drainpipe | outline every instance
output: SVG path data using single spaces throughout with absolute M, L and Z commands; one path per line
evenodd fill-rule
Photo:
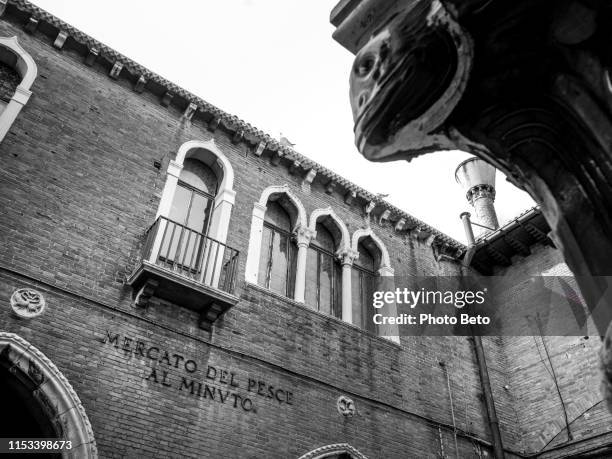
M 473 335 L 474 345 L 476 352 L 477 361 L 485 402 L 490 428 L 492 435 L 492 440 L 495 459 L 504 459 L 504 454 L 502 440 L 499 428 L 499 423 L 496 412 L 494 400 L 489 377 L 488 369 L 481 337 L 477 335 Z
M 492 391 L 486 359 L 481 337 L 472 333 L 477 362 L 485 403 L 491 433 L 495 459 L 504 459 L 504 454 L 502 440 Z M 468 242 L 468 248 L 463 261 L 463 266 L 468 267 L 475 252 L 475 240 L 470 219 L 470 213 L 464 212 L 461 217 Z
M 464 212 L 459 215 L 463 223 L 464 229 L 468 242 L 468 246 L 465 254 L 463 260 L 463 266 L 468 267 L 471 263 L 471 261 L 475 252 L 475 239 L 470 218 L 471 214 L 468 212 Z

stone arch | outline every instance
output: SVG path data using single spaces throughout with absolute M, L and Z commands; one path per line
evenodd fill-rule
M 391 265 L 388 252 L 382 240 L 369 227 L 356 230 L 353 234 L 351 247 L 353 255 L 358 253 L 358 246 L 360 239 L 369 236 L 381 252 L 381 259 L 378 271 L 381 282 L 377 288 L 382 291 L 392 291 L 395 289 L 394 270 Z M 387 324 L 378 326 L 378 334 L 383 337 L 398 344 L 400 343 L 398 325 Z M 391 317 L 397 315 L 397 304 L 394 302 L 385 305 L 381 311 L 386 316 Z
M 234 173 L 232 165 L 228 159 L 218 147 L 213 139 L 206 141 L 192 140 L 186 142 L 180 146 L 175 160 L 171 160 L 168 166 L 166 181 L 158 209 L 157 216 L 167 217 L 170 211 L 183 165 L 187 158 L 197 159 L 211 168 L 217 177 L 218 181 L 218 188 L 215 195 L 210 227 L 208 233 L 210 237 L 222 243 L 226 243 L 231 213 L 235 202 L 234 179 Z
M 28 52 L 20 45 L 16 36 L 11 37 L 0 37 L 0 47 L 4 51 L 8 51 L 9 55 L 5 53 L 0 53 L 0 60 L 8 65 L 13 66 L 17 71 L 21 77 L 20 87 L 26 90 L 30 89 L 37 75 L 37 67 L 35 61 Z
M 351 247 L 356 253 L 358 249 L 358 244 L 361 239 L 369 236 L 374 242 L 379 249 L 381 253 L 381 261 L 379 269 L 381 272 L 385 270 L 385 274 L 389 275 L 393 275 L 393 269 L 390 262 L 390 258 L 387 250 L 384 244 L 380 238 L 374 233 L 370 227 L 366 228 L 357 229 L 353 234 Z
M 221 176 L 220 179 L 219 193 L 229 189 L 233 191 L 234 177 L 234 172 L 230 162 L 216 144 L 214 139 L 205 141 L 191 140 L 182 144 L 178 151 L 176 158 L 174 162 L 179 165 L 182 166 L 186 158 L 193 158 L 198 159 L 208 165 L 209 160 L 206 154 L 208 152 L 214 156 L 216 160 L 216 164 L 209 164 L 217 174 L 218 172 L 215 168 L 219 170 Z
M 16 69 L 20 76 L 21 80 L 15 91 L 10 101 L 0 116 L 0 142 L 2 141 L 15 120 L 18 114 L 28 101 L 32 93 L 30 89 L 37 75 L 37 67 L 33 58 L 20 45 L 16 36 L 11 37 L 0 37 L 0 61 Z
M 299 459 L 319 459 L 332 458 L 342 454 L 348 455 L 352 459 L 367 459 L 367 457 L 358 451 L 358 450 L 347 443 L 339 443 L 337 444 L 325 445 L 307 453 L 299 457 Z
M 307 228 L 307 214 L 304 206 L 295 193 L 292 192 L 287 184 L 277 186 L 270 186 L 264 190 L 258 202 L 259 206 L 265 207 L 270 197 L 276 194 L 285 194 L 295 207 L 297 212 L 297 216 L 294 230 L 298 228 Z
M 0 360 L 9 366 L 9 372 L 18 373 L 32 383 L 35 388 L 33 392 L 34 396 L 41 404 L 49 415 L 54 417 L 53 421 L 63 427 L 62 438 L 72 442 L 72 450 L 63 452 L 63 458 L 98 458 L 96 443 L 91 425 L 81 401 L 69 382 L 57 367 L 39 350 L 17 334 L 6 332 L 0 332 Z
M 293 230 L 307 229 L 307 214 L 304 206 L 297 196 L 290 190 L 289 185 L 285 184 L 277 186 L 270 186 L 263 190 L 259 200 L 254 203 L 252 214 L 251 228 L 245 273 L 245 277 L 246 281 L 253 284 L 257 284 L 263 231 L 263 224 L 267 207 L 265 207 L 270 197 L 276 194 L 282 194 L 288 198 L 295 207 L 296 216 Z
M 341 234 L 341 239 L 338 244 L 338 251 L 344 251 L 350 248 L 350 235 L 346 225 L 336 214 L 330 206 L 326 208 L 320 208 L 313 211 L 310 217 L 309 228 L 314 235 L 316 228 L 317 220 L 322 217 L 327 216 L 332 219 L 338 228 Z

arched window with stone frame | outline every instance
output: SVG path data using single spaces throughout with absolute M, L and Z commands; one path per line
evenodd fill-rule
M 345 280 L 343 273 L 343 258 L 349 248 L 350 238 L 346 225 L 335 213 L 332 208 L 328 207 L 324 209 L 317 209 L 310 215 L 309 230 L 310 238 L 305 266 L 305 301 L 306 305 L 320 312 L 345 320 L 350 321 L 343 306 L 346 301 L 343 293 Z
M 375 334 L 389 339 L 395 342 L 399 342 L 397 325 L 377 326 L 373 320 L 374 314 L 382 314 L 386 316 L 397 316 L 397 307 L 395 303 L 387 304 L 381 309 L 374 309 L 372 295 L 374 291 L 394 291 L 395 283 L 393 277 L 394 271 L 391 266 L 389 254 L 386 247 L 380 238 L 369 227 L 356 230 L 352 237 L 350 254 L 353 259 L 351 270 L 351 287 L 352 323 Z
M 166 267 L 181 271 L 189 277 L 198 275 L 202 268 L 201 259 L 205 254 L 207 242 L 205 236 L 208 235 L 214 200 L 217 191 L 218 181 L 214 172 L 206 163 L 194 158 L 186 158 L 179 176 L 178 181 L 168 216 L 168 220 L 161 248 L 158 262 L 164 263 Z
M 305 301 L 306 305 L 322 313 L 341 318 L 342 310 L 341 304 L 342 296 L 342 269 L 336 254 L 338 247 L 338 235 L 334 236 L 333 226 L 323 221 L 318 221 L 315 227 L 316 235 L 310 242 L 308 249 L 306 269 Z
M 351 273 L 351 284 L 352 290 L 351 294 L 353 303 L 353 323 L 373 333 L 378 333 L 372 318 L 375 313 L 372 303 L 372 297 L 373 293 L 377 288 L 379 274 L 378 273 L 378 266 L 380 265 L 381 255 L 380 251 L 370 236 L 366 236 L 359 241 L 357 245 L 357 251 L 358 255 L 353 263 Z
M 32 57 L 21 46 L 18 41 L 17 37 L 0 37 L 0 142 L 3 140 L 21 110 L 29 100 L 32 93 L 30 89 L 37 75 L 37 67 Z
M 13 65 L 8 64 L 6 58 L 2 58 L 0 61 L 0 114 L 4 111 L 6 107 L 10 102 L 21 80 L 21 77 Z M 3 48 L 0 48 L 0 55 L 2 52 Z
M 193 310 L 199 314 L 198 324 L 201 328 L 210 332 L 216 320 L 239 301 L 235 293 L 239 251 L 226 244 L 235 194 L 233 189 L 234 175 L 232 165 L 212 139 L 205 141 L 189 141 L 181 145 L 174 160 L 169 162 L 164 186 L 155 221 L 146 231 L 142 257 L 125 282 L 133 288 L 135 305 L 145 307 L 154 296 Z
M 237 268 L 237 251 L 225 245 L 235 196 L 233 185 L 234 176 L 231 164 L 215 144 L 214 140 L 207 141 L 189 141 L 181 146 L 175 160 L 170 162 L 156 221 L 149 231 L 146 250 L 148 254 L 149 262 L 177 273 L 183 277 L 190 278 L 197 282 L 227 291 L 233 290 L 233 278 L 234 273 Z
M 305 207 L 287 185 L 269 187 L 264 190 L 259 200 L 254 204 L 251 226 L 251 232 L 245 272 L 246 281 L 255 284 L 292 299 L 303 302 L 304 286 L 304 272 L 303 268 L 308 242 L 305 234 L 308 230 L 307 225 Z
M 290 211 L 286 210 L 292 206 L 288 201 L 281 196 L 276 200 L 268 202 L 264 220 L 262 239 L 261 255 L 259 267 L 258 281 L 261 286 L 288 297 L 292 297 L 294 293 L 297 256 L 297 248 L 292 233 L 292 224 Z

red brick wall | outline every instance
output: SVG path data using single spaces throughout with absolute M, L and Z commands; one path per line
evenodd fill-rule
M 406 360 L 406 354 L 398 346 L 367 336 L 360 331 L 298 307 L 289 308 L 254 291 L 249 294 L 254 308 L 252 321 L 259 329 L 258 333 L 248 327 L 233 328 L 232 332 L 249 340 L 252 352 L 241 351 L 235 342 L 218 335 L 209 340 L 200 330 L 180 325 L 189 319 L 196 320 L 177 306 L 156 304 L 146 312 L 124 310 L 84 299 L 22 277 L 3 273 L 1 285 L 2 308 L 0 317 L 5 329 L 17 333 L 38 347 L 55 363 L 71 382 L 87 410 L 102 457 L 182 455 L 196 457 L 296 457 L 316 447 L 331 443 L 348 442 L 370 457 L 435 457 L 439 449 L 439 432 L 434 421 L 442 422 L 441 431 L 445 449 L 452 457 L 454 446 L 445 380 L 436 360 L 428 356 L 443 340 L 437 340 L 426 348 L 415 349 L 423 358 Z M 224 402 L 191 395 L 188 390 L 179 390 L 182 376 L 225 389 L 227 385 L 206 380 L 207 365 L 233 372 L 238 386 L 231 391 L 252 400 L 255 411 L 235 408 L 232 396 Z M 49 308 L 42 318 L 26 321 L 11 314 L 6 300 L 16 287 L 32 287 L 44 292 Z M 460 384 L 467 371 L 455 363 L 452 383 L 458 427 L 463 428 L 462 406 L 465 402 L 476 412 L 475 400 L 466 400 Z M 248 392 L 248 378 L 292 392 L 291 405 Z M 336 399 L 343 394 L 355 400 L 357 412 L 353 418 L 343 418 L 336 410 Z M 147 350 L 152 346 L 169 351 L 170 363 L 146 358 Z M 457 439 L 461 457 L 475 455 L 472 443 L 462 435 Z M 146 343 L 143 354 L 122 351 L 126 337 L 131 338 L 130 349 L 137 349 L 137 340 Z M 289 317 L 294 329 L 284 330 L 271 324 Z M 187 359 L 193 359 L 199 368 L 190 374 L 182 364 Z M 107 331 L 120 336 L 116 344 L 104 342 Z M 260 301 L 268 310 L 265 320 L 257 317 Z M 175 369 L 173 353 L 181 355 L 179 367 Z M 157 384 L 150 372 L 157 368 Z M 168 371 L 166 382 L 163 386 L 163 371 Z
M 512 413 L 516 423 L 513 428 L 506 421 L 504 431 L 509 427 L 518 431 L 518 438 L 505 444 L 515 450 L 533 453 L 553 448 L 547 457 L 554 457 L 595 447 L 610 442 L 612 417 L 604 405 L 599 387 L 601 379 L 598 360 L 598 352 L 601 344 L 600 337 L 596 335 L 588 336 L 564 337 L 559 336 L 531 337 L 505 337 L 495 340 L 485 340 L 488 353 L 500 356 L 492 361 L 492 370 L 499 382 L 495 387 L 496 405 L 505 413 Z M 571 274 L 558 251 L 550 247 L 539 245 L 532 247 L 532 253 L 528 258 L 516 257 L 511 267 L 499 270 L 495 275 L 504 276 L 517 286 L 540 273 L 556 276 L 567 276 Z M 528 304 L 532 300 L 516 288 L 513 300 L 517 304 Z M 573 439 L 568 441 L 564 405 Z M 560 397 L 552 375 L 554 371 L 559 389 Z M 594 441 L 590 442 L 585 440 L 592 437 Z M 547 349 L 551 360 L 546 354 Z
M 401 346 L 243 283 L 251 212 L 264 187 L 288 183 L 309 211 L 331 205 L 352 233 L 365 223 L 361 206 L 345 204 L 341 193 L 326 194 L 322 182 L 316 179 L 309 194 L 301 190 L 301 176 L 289 175 L 286 165 L 272 166 L 267 157 L 256 158 L 245 144 L 234 144 L 221 132 L 211 133 L 201 124 L 182 121 L 177 110 L 162 107 L 155 95 L 135 93 L 126 82 L 111 80 L 103 69 L 87 67 L 73 52 L 53 50 L 47 37 L 25 35 L 18 26 L 2 21 L 0 35 L 16 35 L 37 63 L 40 72 L 32 89 L 34 94 L 1 145 L 0 207 L 6 215 L 0 222 L 2 287 L 0 317 L 2 329 L 17 333 L 39 348 L 66 374 L 87 409 L 102 457 L 168 455 L 220 457 L 295 457 L 327 443 L 348 442 L 370 457 L 436 457 L 441 450 L 452 456 L 455 449 L 448 384 L 453 398 L 458 450 L 462 457 L 476 455 L 475 445 L 489 439 L 471 345 L 466 339 L 404 339 Z M 156 300 L 145 310 L 132 307 L 132 290 L 122 282 L 136 261 L 145 229 L 152 223 L 164 184 L 166 167 L 182 143 L 193 139 L 206 140 L 213 136 L 234 167 L 236 198 L 227 243 L 241 251 L 238 292 L 242 300 L 217 323 L 211 336 L 198 328 L 195 315 L 181 307 Z M 246 412 L 227 403 L 198 398 L 177 389 L 180 378 L 187 375 L 204 382 L 206 364 L 234 372 L 241 387 L 235 391 L 245 397 L 249 377 L 293 392 L 292 406 L 253 395 L 257 412 Z M 397 275 L 456 273 L 456 264 L 435 261 L 431 246 L 373 222 L 374 230 L 388 247 Z M 169 388 L 149 377 L 153 361 L 102 342 L 107 332 L 151 344 L 194 360 L 200 368 L 192 375 L 175 368 L 168 369 Z M 7 301 L 15 288 L 34 286 L 45 294 L 49 307 L 42 317 L 27 321 L 12 315 Z M 336 399 L 344 393 L 356 401 L 357 415 L 346 419 L 336 412 Z M 440 364 L 442 360 L 448 365 L 449 383 Z M 154 160 L 162 160 L 161 172 L 153 167 Z
M 256 157 L 245 143 L 233 144 L 221 130 L 211 133 L 199 122 L 185 122 L 176 108 L 162 108 L 156 95 L 135 93 L 128 82 L 111 80 L 104 69 L 87 67 L 75 52 L 53 50 L 49 37 L 27 35 L 13 23 L 1 21 L 0 35 L 17 35 L 40 68 L 31 99 L 0 146 L 0 208 L 4 214 L 0 222 L 0 322 L 2 329 L 18 333 L 43 351 L 63 371 L 78 393 L 92 422 L 101 456 L 294 457 L 328 443 L 348 442 L 369 457 L 389 458 L 454 456 L 453 412 L 460 458 L 491 454 L 483 442 L 491 442 L 471 341 L 463 338 L 402 338 L 401 347 L 256 287 L 243 285 L 252 207 L 266 186 L 288 184 L 303 202 L 309 215 L 316 208 L 331 206 L 352 232 L 365 224 L 362 205 L 347 205 L 338 191 L 326 195 L 323 182 L 317 178 L 307 194 L 300 186 L 304 171 L 292 176 L 284 163 L 272 167 L 268 157 Z M 234 167 L 236 198 L 227 243 L 241 251 L 238 292 L 241 301 L 217 323 L 211 335 L 198 328 L 196 316 L 185 308 L 155 299 L 147 309 L 133 308 L 131 289 L 122 283 L 137 259 L 144 234 L 157 210 L 169 160 L 174 158 L 180 145 L 189 140 L 206 140 L 213 137 Z M 505 446 L 533 452 L 545 423 L 558 421 L 558 407 L 540 384 L 547 377 L 528 345 L 514 348 L 504 339 L 486 347 Z M 435 260 L 431 247 L 411 236 L 371 222 L 376 234 L 384 241 L 398 276 L 457 275 L 457 264 Z M 178 389 L 183 375 L 205 383 L 207 365 L 233 372 L 239 385 L 233 392 L 252 399 L 256 412 L 233 407 L 233 402 L 199 398 Z M 593 360 L 595 339 L 572 346 L 565 379 L 580 395 L 573 396 L 576 406 L 585 404 L 597 376 Z M 193 360 L 199 367 L 193 374 L 103 342 L 107 332 L 138 341 Z M 42 317 L 27 321 L 12 315 L 7 301 L 14 289 L 29 286 L 43 291 L 49 307 Z M 248 378 L 292 392 L 292 406 L 248 392 Z M 551 263 L 547 252 L 538 253 L 508 270 L 507 275 L 521 277 L 526 264 L 538 270 Z M 346 419 L 336 412 L 336 399 L 343 393 L 356 401 L 357 415 Z M 585 436 L 603 418 L 592 415 L 576 422 Z M 584 384 L 575 375 L 579 370 L 590 376 Z M 164 369 L 171 387 L 161 384 Z M 158 383 L 151 376 L 152 368 L 158 368 Z M 163 163 L 160 172 L 152 165 L 156 159 Z

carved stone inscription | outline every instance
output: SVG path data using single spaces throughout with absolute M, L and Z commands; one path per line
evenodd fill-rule
M 188 396 L 205 399 L 228 405 L 246 412 L 257 412 L 256 399 L 267 399 L 278 405 L 293 405 L 294 399 L 293 391 L 275 386 L 264 379 L 255 377 L 241 378 L 233 371 L 213 365 L 201 365 L 195 360 L 187 358 L 181 354 L 166 350 L 158 346 L 112 332 L 106 330 L 103 343 L 112 346 L 127 357 L 135 357 L 141 360 L 150 361 L 151 365 L 142 376 L 147 382 L 180 392 Z

